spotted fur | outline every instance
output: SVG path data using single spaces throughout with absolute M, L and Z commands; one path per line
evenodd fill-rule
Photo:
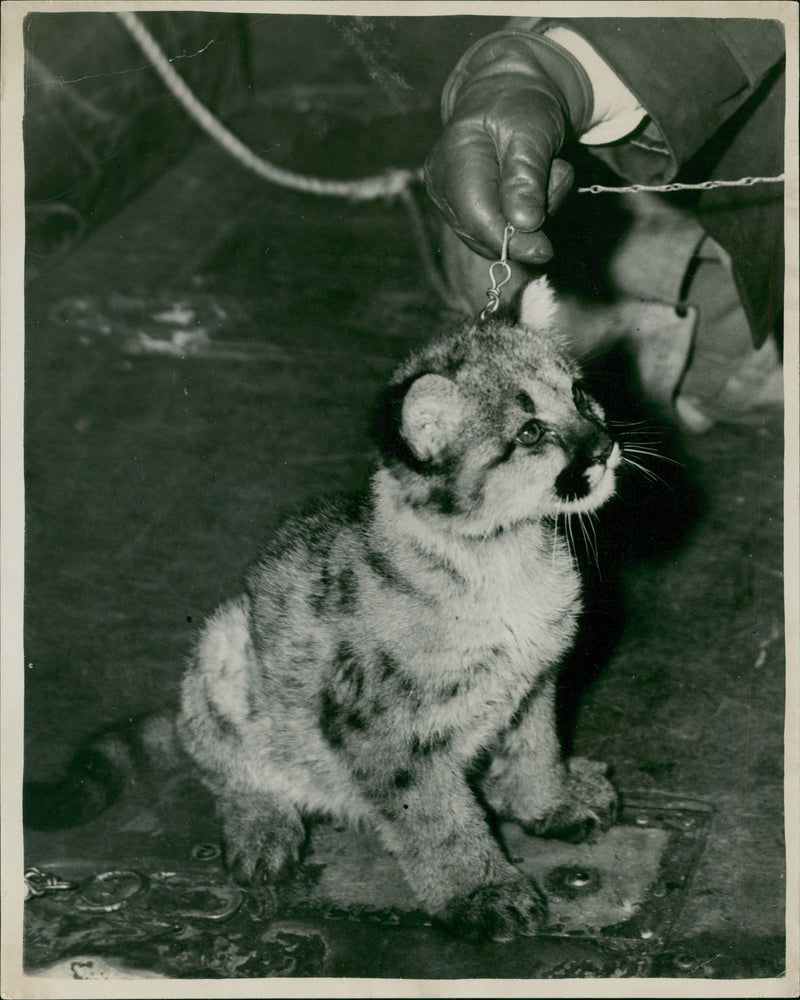
M 370 822 L 396 856 L 423 905 L 461 931 L 501 938 L 534 931 L 544 912 L 542 893 L 505 858 L 465 777 L 481 751 L 495 754 L 485 773 L 483 791 L 490 806 L 541 834 L 579 835 L 611 811 L 615 795 L 600 772 L 560 758 L 553 724 L 553 692 L 557 666 L 572 638 L 579 606 L 579 579 L 553 521 L 558 513 L 594 509 L 612 493 L 619 452 L 604 427 L 601 410 L 582 390 L 579 371 L 559 348 L 551 292 L 534 285 L 523 298 L 521 323 L 474 323 L 426 346 L 398 369 L 382 400 L 376 435 L 381 455 L 366 495 L 354 509 L 324 502 L 309 516 L 287 524 L 247 575 L 245 592 L 209 619 L 184 682 L 180 730 L 184 744 L 222 800 L 231 854 L 242 877 L 273 876 L 299 851 L 301 825 L 277 823 L 288 835 L 266 841 L 265 802 L 280 802 L 280 817 L 323 813 L 356 823 Z M 261 710 L 252 713 L 254 687 Z M 233 737 L 219 722 L 227 718 Z

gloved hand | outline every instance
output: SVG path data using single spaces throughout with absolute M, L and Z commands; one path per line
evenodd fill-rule
M 449 78 L 442 97 L 443 133 L 426 161 L 425 176 L 428 192 L 447 222 L 470 249 L 489 259 L 498 256 L 506 221 L 516 228 L 508 250 L 511 259 L 539 265 L 553 257 L 552 245 L 540 227 L 562 202 L 573 182 L 573 168 L 556 156 L 570 131 L 579 135 L 589 127 L 593 106 L 592 88 L 584 70 L 569 52 L 547 38 L 525 31 L 509 29 L 485 37 L 464 55 Z

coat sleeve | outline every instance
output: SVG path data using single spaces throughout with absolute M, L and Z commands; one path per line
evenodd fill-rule
M 620 143 L 591 150 L 622 176 L 638 183 L 661 183 L 671 181 L 682 167 L 756 93 L 773 68 L 781 62 L 784 54 L 784 38 L 782 22 L 765 19 L 641 18 L 582 18 L 538 21 L 534 30 L 541 32 L 558 22 L 583 36 L 629 88 L 649 114 L 648 125 Z

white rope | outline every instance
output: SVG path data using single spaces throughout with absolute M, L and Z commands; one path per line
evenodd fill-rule
M 174 68 L 155 40 L 133 11 L 115 11 L 116 15 L 142 50 L 168 88 L 198 125 L 243 166 L 272 183 L 299 191 L 317 195 L 343 197 L 358 201 L 395 197 L 404 194 L 414 182 L 421 180 L 423 173 L 421 168 L 414 170 L 400 169 L 387 171 L 382 174 L 350 181 L 327 180 L 303 175 L 275 166 L 256 154 L 223 125 L 197 98 Z M 663 185 L 636 184 L 622 187 L 611 187 L 597 184 L 577 189 L 577 193 L 603 194 L 608 193 L 670 192 L 684 190 L 708 190 L 721 187 L 745 187 L 758 184 L 783 182 L 784 174 L 772 177 L 746 177 L 733 180 L 711 180 L 696 184 L 671 183 Z
M 136 15 L 130 11 L 116 11 L 116 15 L 137 43 L 169 89 L 190 115 L 212 138 L 244 166 L 263 178 L 275 184 L 311 194 L 341 197 L 362 201 L 399 195 L 421 176 L 421 171 L 391 170 L 383 174 L 352 181 L 334 181 L 305 176 L 273 165 L 256 154 L 224 126 L 196 97 L 173 67 L 155 40 Z

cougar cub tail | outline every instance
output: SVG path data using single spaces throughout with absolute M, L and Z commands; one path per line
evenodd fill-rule
M 48 831 L 77 826 L 94 818 L 117 800 L 128 783 L 135 781 L 136 777 L 148 770 L 173 771 L 179 767 L 182 757 L 176 734 L 174 716 L 148 715 L 127 720 L 104 729 L 88 739 L 73 757 L 63 778 L 54 782 L 25 782 L 23 788 L 23 824 L 30 829 Z

